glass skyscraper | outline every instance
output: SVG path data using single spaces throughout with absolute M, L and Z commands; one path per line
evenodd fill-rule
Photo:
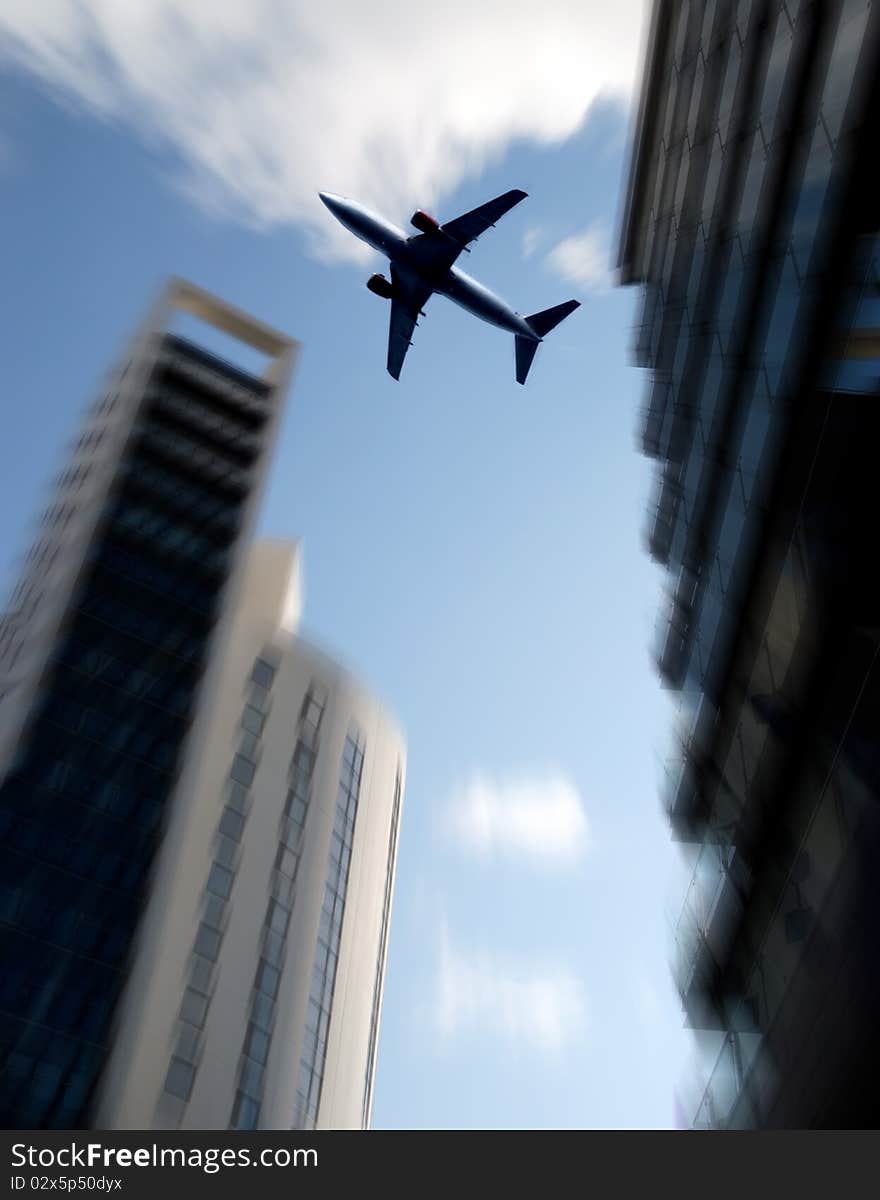
M 293 359 L 293 343 L 182 281 L 171 285 L 91 414 L 32 550 L 0 631 L 0 1053 L 0 1123 L 5 1127 L 74 1127 L 87 1121 L 163 827 L 214 636 L 250 529 Z M 170 331 L 181 311 L 198 317 L 264 352 L 270 366 L 264 378 L 248 374 Z
M 648 533 L 650 551 L 669 571 L 669 605 L 659 627 L 658 661 L 663 678 L 679 693 L 678 750 L 669 764 L 666 799 L 675 834 L 693 849 L 694 873 L 676 931 L 677 978 L 689 1024 L 698 1030 L 707 1065 L 690 1110 L 696 1128 L 875 1125 L 880 1112 L 875 1085 L 880 1053 L 875 1016 L 880 998 L 880 917 L 873 884 L 880 866 L 879 594 L 876 582 L 873 484 L 880 408 L 880 192 L 875 179 L 880 125 L 880 9 L 864 0 L 821 3 L 738 0 L 696 3 L 655 2 L 619 251 L 622 282 L 642 285 L 644 301 L 634 352 L 652 374 L 642 425 L 642 448 L 658 462 Z

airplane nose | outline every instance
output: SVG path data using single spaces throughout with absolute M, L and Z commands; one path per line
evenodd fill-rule
M 335 213 L 338 209 L 342 197 L 328 192 L 320 192 L 319 197 L 324 204 L 331 212 Z

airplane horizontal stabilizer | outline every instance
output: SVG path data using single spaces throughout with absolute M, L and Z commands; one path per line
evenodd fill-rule
M 543 337 L 557 326 L 564 319 L 580 306 L 580 301 L 570 300 L 566 302 L 526 317 L 526 321 L 538 337 Z
M 516 355 L 516 378 L 518 383 L 524 384 L 537 349 L 540 342 L 517 335 L 515 339 Z

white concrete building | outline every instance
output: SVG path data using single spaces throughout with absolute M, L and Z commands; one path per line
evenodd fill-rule
M 96 1117 L 98 1127 L 267 1128 L 366 1128 L 369 1123 L 405 766 L 403 737 L 375 699 L 329 659 L 295 635 L 299 593 L 296 547 L 265 541 L 253 547 L 238 605 L 188 754 L 160 859 Z

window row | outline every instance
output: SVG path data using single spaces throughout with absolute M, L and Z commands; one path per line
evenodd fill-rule
M 256 756 L 258 735 L 248 731 L 246 724 L 247 704 L 240 722 L 240 746 L 231 766 L 224 805 L 214 842 L 214 857 L 206 881 L 202 916 L 191 951 L 189 981 L 184 993 L 178 1022 L 175 1047 L 167 1070 L 164 1091 L 187 1103 L 198 1071 L 202 1045 L 201 1031 L 204 1027 L 216 980 L 217 964 L 228 916 L 228 904 L 235 878 L 249 803 L 248 791 L 256 768 L 255 760 L 246 755 Z M 269 665 L 257 658 L 254 669 L 270 686 L 274 672 L 268 674 L 262 669 Z M 267 988 L 272 982 L 268 975 L 265 980 Z
M 267 417 L 266 400 L 271 387 L 265 381 L 252 376 L 184 339 L 169 336 L 159 358 L 159 367 L 164 369 L 167 379 L 175 378 L 186 386 L 193 387 L 213 404 L 229 409 L 238 417 L 254 426 L 262 424 Z
M 293 1128 L 314 1128 L 318 1114 L 326 1055 L 328 1031 L 335 985 L 348 879 L 349 860 L 340 857 L 351 850 L 361 778 L 364 752 L 360 734 L 348 734 L 344 748 L 340 770 L 340 786 L 337 800 L 321 918 L 322 926 L 317 938 L 310 985 L 309 1008 L 301 1052 Z
M 283 971 L 287 932 L 295 896 L 295 885 L 304 827 L 310 799 L 312 778 L 316 759 L 316 739 L 323 712 L 323 703 L 313 703 L 313 691 L 310 687 L 301 710 L 290 771 L 294 784 L 288 791 L 281 817 L 279 842 L 271 893 L 264 918 L 260 956 L 251 996 L 250 1019 L 241 1053 L 238 1084 L 229 1127 L 237 1129 L 256 1128 L 259 1118 L 265 1069 L 269 1054 L 275 1005 Z M 270 686 L 274 675 L 273 664 L 258 660 L 251 677 L 256 686 Z M 305 733 L 312 746 L 306 746 Z
M 142 423 L 139 427 L 139 438 L 138 453 L 145 452 L 171 462 L 175 469 L 229 492 L 240 494 L 249 486 L 250 472 L 206 448 L 204 444 L 183 436 L 180 432 L 172 432 L 150 423 Z
M 230 445 L 239 446 L 253 456 L 259 451 L 260 439 L 252 434 L 250 426 L 221 413 L 216 407 L 210 408 L 198 402 L 193 392 L 182 388 L 170 380 L 165 380 L 149 397 L 155 406 L 165 410 L 191 427 L 199 434 L 204 433 Z

